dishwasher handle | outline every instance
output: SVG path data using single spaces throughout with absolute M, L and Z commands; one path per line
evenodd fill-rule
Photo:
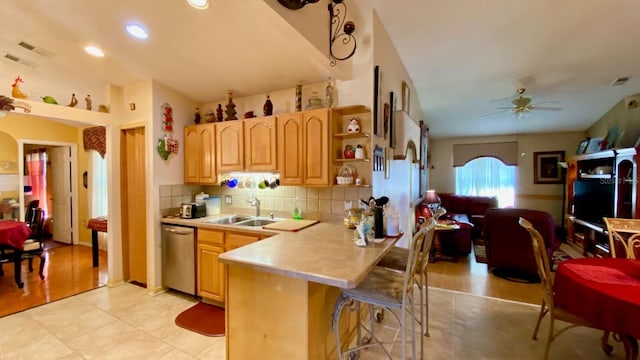
M 175 228 L 171 228 L 165 227 L 164 230 L 178 235 L 189 235 L 193 234 L 193 229 L 183 230 L 179 230 Z

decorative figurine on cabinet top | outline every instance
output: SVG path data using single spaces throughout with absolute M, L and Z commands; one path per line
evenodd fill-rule
M 349 124 L 347 128 L 347 132 L 350 133 L 360 133 L 361 130 L 358 118 L 354 117 L 352 119 L 351 117 Z
M 13 84 L 12 85 L 12 91 L 11 95 L 13 98 L 26 99 L 27 95 L 21 91 L 19 87 L 19 83 L 23 83 L 23 81 L 19 75 L 18 77 L 16 77 Z
M 273 114 L 273 105 L 270 99 L 270 96 L 268 95 L 265 103 L 263 107 L 263 115 L 265 116 L 269 116 Z
M 69 104 L 67 105 L 70 107 L 75 107 L 78 103 L 78 101 L 75 95 L 75 93 L 72 93 L 72 97 Z
M 200 124 L 201 120 L 201 115 L 198 107 L 195 108 L 194 120 L 195 124 Z
M 86 105 L 86 109 L 88 110 L 92 110 L 92 100 L 90 95 L 88 94 L 85 98 Z
M 218 122 L 222 122 L 223 120 L 223 112 L 222 105 L 220 104 L 218 104 L 218 106 L 216 110 L 216 118 Z
M 231 90 L 230 89 L 227 93 L 228 104 L 226 106 L 226 110 L 225 112 L 227 116 L 224 120 L 226 121 L 233 120 L 237 120 L 236 113 L 237 113 L 235 109 L 236 105 L 233 102 L 233 94 Z

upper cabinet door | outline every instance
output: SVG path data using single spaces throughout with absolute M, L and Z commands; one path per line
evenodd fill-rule
M 215 127 L 213 123 L 198 126 L 198 136 L 200 145 L 199 180 L 198 182 L 204 184 L 216 184 L 217 182 L 216 162 L 215 151 Z
M 200 148 L 198 132 L 198 127 L 194 124 L 193 126 L 184 127 L 184 148 L 185 146 L 184 155 L 184 183 L 198 183 L 199 179 L 199 170 Z
M 277 116 L 278 160 L 278 168 L 280 175 L 280 181 L 282 185 L 303 185 L 304 177 L 303 173 L 304 169 L 304 159 L 303 155 L 304 151 L 302 143 L 303 141 L 303 133 L 302 112 L 283 114 Z
M 237 120 L 238 121 L 233 121 L 218 123 L 216 125 L 216 162 L 218 171 L 244 171 L 244 144 L 243 121 Z
M 270 116 L 261 118 L 245 120 L 244 123 L 245 147 L 246 151 L 246 169 L 253 171 L 273 171 L 277 169 L 277 155 L 276 116 Z
M 305 184 L 310 185 L 329 185 L 329 169 L 330 165 L 329 156 L 329 109 L 319 109 L 302 112 L 303 120 L 303 147 Z

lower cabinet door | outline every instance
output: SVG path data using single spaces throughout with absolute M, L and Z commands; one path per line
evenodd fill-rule
M 197 282 L 198 288 L 198 295 L 205 298 L 221 302 L 225 302 L 225 268 L 224 264 L 219 261 L 219 255 L 224 252 L 224 248 L 207 244 L 199 243 L 197 252 L 198 270 Z

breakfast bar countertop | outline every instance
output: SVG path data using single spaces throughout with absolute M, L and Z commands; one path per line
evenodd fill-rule
M 374 246 L 360 247 L 355 245 L 353 239 L 353 230 L 347 229 L 343 224 L 325 223 L 319 223 L 297 232 L 281 232 L 276 235 L 254 243 L 221 254 L 219 258 L 221 262 L 231 265 L 247 266 L 255 270 L 296 278 L 340 288 L 353 288 L 357 286 L 398 239 L 394 238 L 389 238 Z

